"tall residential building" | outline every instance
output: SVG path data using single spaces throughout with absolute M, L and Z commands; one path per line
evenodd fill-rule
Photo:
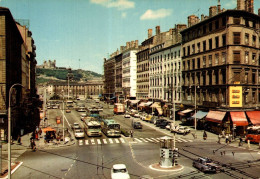
M 115 91 L 115 83 L 116 85 L 115 76 L 115 63 L 116 65 L 115 56 L 116 55 L 115 53 L 109 56 L 111 57 L 108 59 L 105 58 L 104 61 L 104 94 L 105 98 L 109 99 L 113 97 L 114 97 Z
M 194 106 L 195 100 L 200 107 L 208 110 L 213 109 L 224 110 L 228 111 L 233 110 L 239 111 L 252 110 L 258 108 L 260 99 L 259 90 L 259 68 L 260 62 L 259 43 L 259 39 L 260 16 L 252 13 L 253 1 L 238 0 L 238 10 L 234 10 L 218 11 L 218 13 L 201 21 L 192 24 L 186 29 L 181 32 L 182 36 L 182 71 L 183 93 L 183 103 L 188 106 Z M 214 14 L 211 7 L 210 14 Z M 247 1 L 247 5 L 243 4 Z
M 122 53 L 119 53 L 117 50 L 117 54 L 119 54 L 115 56 L 115 95 L 117 98 L 117 100 L 118 102 L 120 95 L 123 101 L 125 99 L 121 96 L 123 95 L 122 88 Z

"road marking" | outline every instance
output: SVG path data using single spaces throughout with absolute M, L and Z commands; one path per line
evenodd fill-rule
M 144 139 L 144 138 L 140 138 L 142 141 L 147 142 L 149 142 Z
M 183 142 L 188 142 L 184 139 L 180 138 L 177 139 Z
M 97 139 L 97 143 L 100 144 L 101 144 L 101 143 L 100 139 Z
M 103 139 L 104 144 L 108 144 L 107 143 L 106 139 Z
M 94 139 L 91 139 L 91 144 L 95 144 L 95 143 Z
M 189 142 L 193 142 L 193 140 L 188 140 Z
M 125 142 L 123 138 L 120 138 L 120 140 L 122 143 L 126 143 Z
M 89 145 L 89 141 L 87 140 L 85 140 L 85 145 Z
M 115 139 L 116 143 L 120 143 L 118 139 Z
M 160 141 L 154 138 L 150 138 L 153 140 L 157 142 L 158 142 Z
M 152 139 L 146 138 L 145 139 L 151 142 L 154 142 Z
M 112 145 L 113 144 L 113 140 L 111 139 L 109 139 L 109 141 Z
M 83 140 L 79 140 L 78 143 L 79 141 L 79 145 L 83 145 Z
M 144 142 L 136 138 L 133 139 L 139 142 Z

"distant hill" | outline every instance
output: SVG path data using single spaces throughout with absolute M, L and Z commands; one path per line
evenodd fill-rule
M 66 80 L 67 78 L 68 70 L 66 69 L 50 69 L 40 68 L 36 68 L 36 72 L 37 76 L 36 82 L 37 84 L 46 82 L 51 80 L 54 81 Z M 87 71 L 79 69 L 80 70 L 71 70 L 71 72 L 73 75 L 73 80 L 76 81 L 86 81 L 102 77 L 102 75 L 91 71 Z

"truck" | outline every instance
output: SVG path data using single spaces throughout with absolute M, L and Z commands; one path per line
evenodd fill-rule
M 115 103 L 114 106 L 114 114 L 121 114 L 125 113 L 125 109 L 124 104 L 119 103 Z

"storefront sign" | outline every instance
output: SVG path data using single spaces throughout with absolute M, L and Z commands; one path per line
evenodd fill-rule
M 229 91 L 230 101 L 229 99 L 230 103 L 229 102 L 230 106 L 231 107 L 242 107 L 242 87 L 240 86 L 233 86 L 229 87 Z

